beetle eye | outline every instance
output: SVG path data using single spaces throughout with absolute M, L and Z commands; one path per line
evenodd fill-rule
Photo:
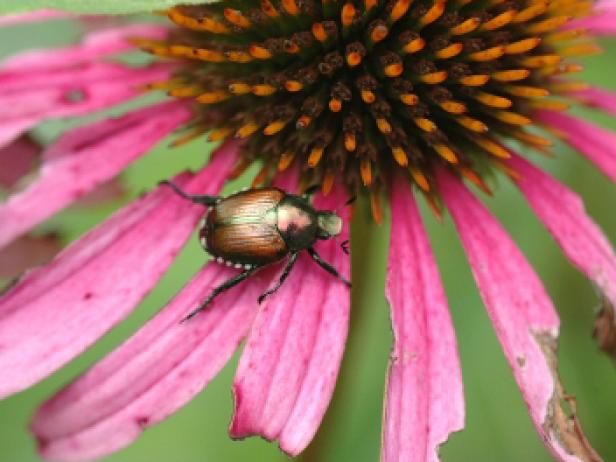
M 320 212 L 317 217 L 318 233 L 318 237 L 321 239 L 328 239 L 332 237 L 336 236 L 341 233 L 342 227 L 342 220 L 339 216 L 334 213 L 330 212 Z

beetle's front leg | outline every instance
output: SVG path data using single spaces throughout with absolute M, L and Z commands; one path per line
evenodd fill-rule
M 246 279 L 260 267 L 253 267 L 253 268 L 246 270 L 213 289 L 213 290 L 205 301 L 201 303 L 198 307 L 181 320 L 181 323 L 188 321 L 194 317 L 206 308 L 214 299 L 217 296 L 223 292 L 233 287 Z
M 293 267 L 297 260 L 299 253 L 293 253 L 289 258 L 289 260 L 282 273 L 276 285 L 259 296 L 258 303 L 261 304 L 265 298 L 274 293 L 280 288 L 290 273 Z
M 204 195 L 191 195 L 180 189 L 177 185 L 172 182 L 168 180 L 162 180 L 159 184 L 168 186 L 172 188 L 174 192 L 175 192 L 182 197 L 192 202 L 207 206 L 212 206 L 217 203 L 219 199 L 218 196 Z
M 319 255 L 314 248 L 310 247 L 307 250 L 311 256 L 314 261 L 326 271 L 336 277 L 343 282 L 349 287 L 351 287 L 351 282 L 346 279 L 331 265 L 323 260 Z

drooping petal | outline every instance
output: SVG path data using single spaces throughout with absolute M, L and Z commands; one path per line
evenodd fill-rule
M 49 234 L 39 237 L 25 236 L 15 241 L 10 245 L 0 250 L 0 278 L 13 278 L 18 276 L 28 269 L 45 263 L 52 259 L 62 248 L 61 242 L 57 235 L 53 234 Z
M 70 14 L 65 12 L 48 9 L 39 10 L 23 13 L 19 13 L 4 15 L 0 16 L 0 27 L 29 23 L 45 21 L 70 17 Z
M 542 440 L 557 461 L 568 462 L 597 462 L 601 460 L 585 438 L 575 416 L 568 416 L 560 403 L 567 398 L 558 375 L 556 351 L 559 327 L 559 320 L 552 304 L 541 282 L 515 244 L 482 204 L 459 181 L 443 169 L 437 173 L 439 190 L 453 218 L 483 300 L 497 335 L 529 411 L 532 420 Z
M 0 205 L 0 247 L 4 245 L 118 174 L 130 163 L 145 153 L 164 137 L 190 118 L 190 111 L 186 104 L 175 102 L 163 103 L 132 112 L 120 118 L 106 120 L 75 129 L 63 135 L 44 155 L 46 160 L 41 169 L 39 177 L 25 190 L 10 197 L 8 201 Z
M 146 84 L 165 79 L 169 76 L 172 68 L 166 64 L 158 64 L 141 68 L 134 68 L 117 64 L 86 64 L 78 68 L 64 69 L 41 74 L 37 73 L 24 75 L 20 73 L 0 79 L 0 123 L 3 127 L 0 131 L 0 148 L 46 119 L 80 116 L 98 111 L 132 99 L 142 94 L 141 88 Z
M 516 183 L 528 201 L 534 212 L 554 237 L 571 263 L 596 284 L 609 302 L 613 311 L 616 306 L 616 256 L 608 240 L 597 226 L 585 212 L 582 200 L 572 191 L 519 156 L 513 154 L 508 164 L 521 175 Z
M 183 200 L 166 187 L 162 187 L 127 206 L 68 248 L 49 264 L 28 274 L 0 300 L 0 398 L 20 391 L 53 372 L 80 353 L 130 312 L 158 281 L 193 230 L 198 219 L 203 213 L 202 207 Z M 233 146 L 228 146 L 208 166 L 191 179 L 184 176 L 177 180 L 190 192 L 214 192 L 220 188 L 235 159 Z
M 599 11 L 593 16 L 573 21 L 567 26 L 568 28 L 583 29 L 592 35 L 597 36 L 612 36 L 616 35 L 616 10 L 605 10 Z
M 81 377 L 43 405 L 34 417 L 31 427 L 39 442 L 39 451 L 45 459 L 57 461 L 91 460 L 105 456 L 130 444 L 148 427 L 164 419 L 183 406 L 208 384 L 227 362 L 247 333 L 256 312 L 258 295 L 264 291 L 273 273 L 269 270 L 255 275 L 238 287 L 219 296 L 209 308 L 189 322 L 180 324 L 180 320 L 205 298 L 213 287 L 229 279 L 236 271 L 211 262 L 157 315 L 124 344 Z
M 64 68 L 69 64 L 76 65 L 82 63 L 96 61 L 107 55 L 126 52 L 136 48 L 130 41 L 133 38 L 162 39 L 168 34 L 168 29 L 163 26 L 154 24 L 131 24 L 131 25 L 115 27 L 106 30 L 96 31 L 86 36 L 81 43 L 67 47 L 52 49 L 36 50 L 20 53 L 7 59 L 0 63 L 0 76 L 9 75 L 13 72 L 26 71 L 35 72 L 44 70 L 48 71 L 60 68 Z
M 316 432 L 331 398 L 339 369 L 348 329 L 349 311 L 349 289 L 340 281 L 320 268 L 304 253 L 281 289 L 263 304 L 254 322 L 234 380 L 235 411 L 230 430 L 232 437 L 241 438 L 253 435 L 260 435 L 270 440 L 278 440 L 281 449 L 290 455 L 296 455 L 308 445 Z M 317 246 L 321 256 L 346 276 L 349 271 L 349 259 L 332 239 Z M 323 199 L 315 201 L 318 208 L 334 209 L 345 202 L 340 190 Z M 340 239 L 345 239 L 348 233 L 347 215 Z
M 387 383 L 381 458 L 382 462 L 438 462 L 438 447 L 448 439 L 451 433 L 462 429 L 464 425 L 464 407 L 462 379 L 455 336 L 443 288 L 418 209 L 406 181 L 396 177 L 391 194 L 392 212 L 392 232 L 389 252 L 386 295 L 390 304 L 394 339 Z
M 580 100 L 591 107 L 595 107 L 616 116 L 616 94 L 610 91 L 596 87 L 591 87 L 587 89 L 573 93 L 572 96 Z
M 8 188 L 12 187 L 25 175 L 32 169 L 36 160 L 39 156 L 41 152 L 41 147 L 27 135 L 20 138 L 8 146 L 0 149 L 0 164 L 3 168 L 0 168 L 0 186 Z
M 612 180 L 616 182 L 616 134 L 585 121 L 564 113 L 544 110 L 534 112 L 536 119 L 554 129 L 573 147 L 588 158 Z

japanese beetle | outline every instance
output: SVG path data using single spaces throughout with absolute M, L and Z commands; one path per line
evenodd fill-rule
M 187 194 L 171 181 L 162 181 L 182 197 L 195 203 L 205 205 L 208 209 L 199 232 L 199 239 L 202 247 L 220 263 L 242 269 L 241 273 L 213 289 L 210 295 L 198 307 L 185 317 L 183 321 L 189 320 L 208 306 L 217 295 L 233 287 L 247 278 L 260 268 L 281 260 L 288 256 L 288 261 L 277 283 L 257 298 L 259 303 L 279 289 L 290 273 L 301 251 L 306 250 L 317 264 L 350 287 L 351 283 L 338 273 L 336 269 L 321 258 L 313 247 L 317 240 L 329 239 L 339 235 L 342 229 L 342 220 L 335 212 L 315 209 L 309 202 L 310 193 L 304 196 L 293 195 L 274 187 L 248 189 L 223 198 L 216 196 Z M 346 240 L 341 246 L 347 254 Z

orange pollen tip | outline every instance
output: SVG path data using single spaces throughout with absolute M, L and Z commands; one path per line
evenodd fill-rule
M 308 166 L 312 168 L 316 167 L 320 161 L 324 152 L 324 147 L 314 147 L 310 153 L 307 162 Z
M 360 54 L 356 52 L 350 52 L 346 57 L 346 61 L 349 67 L 354 67 L 358 66 L 361 62 L 362 58 Z
M 493 31 L 501 28 L 510 23 L 514 18 L 517 14 L 517 10 L 508 10 L 498 15 L 486 22 L 482 24 L 480 30 L 487 31 Z
M 283 128 L 287 125 L 288 121 L 282 120 L 278 120 L 271 123 L 264 128 L 263 133 L 264 134 L 268 136 L 270 136 L 280 132 Z
M 447 2 L 443 0 L 438 0 L 428 11 L 425 15 L 420 18 L 418 22 L 420 26 L 424 26 L 428 25 L 432 23 L 441 17 L 445 10 L 446 4 Z
M 257 96 L 269 96 L 275 93 L 277 89 L 273 86 L 265 84 L 260 84 L 252 87 L 252 93 Z
M 310 116 L 305 115 L 301 115 L 298 119 L 296 123 L 296 128 L 301 129 L 305 128 L 309 126 L 312 120 Z
M 455 119 L 462 126 L 473 132 L 478 133 L 484 133 L 489 130 L 488 126 L 484 123 L 476 119 L 466 116 L 462 116 Z
M 392 63 L 394 64 L 387 65 L 384 70 L 386 76 L 392 78 L 398 77 L 403 73 L 404 69 L 403 64 L 401 63 Z
M 328 196 L 331 191 L 333 187 L 335 179 L 335 174 L 332 170 L 328 170 L 325 174 L 322 185 L 321 191 L 324 196 Z
M 368 90 L 362 90 L 361 93 L 361 97 L 365 104 L 371 104 L 375 101 L 376 97 L 374 93 L 372 91 Z
M 426 44 L 425 40 L 421 38 L 417 38 L 408 42 L 402 49 L 403 52 L 407 54 L 412 54 L 420 51 L 424 48 Z
M 255 133 L 259 128 L 259 125 L 253 122 L 249 122 L 238 129 L 235 133 L 235 137 L 237 138 L 244 139 Z
M 272 53 L 267 49 L 261 46 L 257 45 L 251 45 L 249 49 L 249 52 L 252 57 L 259 59 L 264 60 L 268 59 L 272 57 Z
M 507 82 L 523 80 L 529 76 L 531 72 L 526 69 L 519 69 L 515 70 L 511 70 L 499 71 L 493 73 L 491 77 L 495 80 L 501 82 Z
M 480 74 L 476 75 L 471 75 L 462 77 L 457 81 L 462 84 L 469 87 L 477 87 L 485 85 L 490 79 L 489 75 Z
M 416 184 L 418 185 L 420 189 L 426 192 L 430 190 L 430 184 L 427 178 L 422 171 L 416 168 L 410 168 L 410 172 L 411 176 Z
M 422 130 L 428 133 L 434 132 L 437 128 L 436 124 L 432 121 L 430 119 L 424 118 L 415 118 L 413 119 L 416 125 Z
M 282 154 L 279 160 L 277 167 L 279 171 L 283 171 L 287 169 L 292 163 L 295 156 L 293 151 L 287 151 Z
M 376 6 L 377 6 L 377 0 L 365 0 L 364 3 L 364 7 L 366 12 L 370 11 L 370 10 Z
M 447 112 L 453 114 L 464 114 L 467 110 L 466 106 L 462 103 L 453 100 L 444 101 L 440 103 L 440 107 Z
M 230 93 L 237 95 L 242 95 L 250 93 L 252 89 L 252 87 L 248 84 L 241 82 L 237 82 L 229 84 L 228 89 Z
M 372 31 L 370 36 L 371 40 L 375 43 L 377 43 L 381 41 L 386 38 L 389 32 L 388 28 L 382 25 L 375 27 Z
M 464 45 L 461 43 L 454 43 L 439 50 L 435 54 L 436 59 L 449 59 L 458 55 L 463 51 Z
M 304 87 L 302 83 L 296 80 L 289 80 L 284 83 L 284 85 L 286 90 L 290 92 L 297 92 L 301 91 Z
M 335 113 L 340 112 L 342 108 L 342 103 L 339 99 L 333 98 L 329 101 L 329 110 Z
M 261 9 L 267 16 L 271 18 L 275 18 L 279 16 L 278 12 L 269 0 L 261 0 L 260 4 L 261 8 Z
M 393 131 L 391 125 L 386 119 L 382 118 L 377 118 L 376 121 L 377 126 L 380 132 L 384 134 L 389 134 Z
M 224 127 L 223 127 L 211 131 L 208 136 L 208 141 L 213 142 L 221 141 L 222 140 L 226 138 L 231 134 L 232 130 L 228 128 Z
M 356 147 L 356 138 L 354 134 L 352 133 L 345 133 L 344 137 L 344 141 L 345 149 L 350 152 L 351 152 L 355 151 Z
M 363 158 L 360 162 L 360 173 L 364 186 L 370 186 L 372 183 L 372 177 L 371 160 Z
M 341 14 L 341 22 L 344 27 L 348 27 L 352 24 L 356 14 L 355 6 L 351 3 L 347 3 L 342 7 Z
M 505 46 L 497 46 L 495 47 L 489 48 L 485 50 L 469 54 L 468 57 L 471 61 L 480 62 L 488 62 L 497 59 L 501 57 L 505 54 Z
M 397 21 L 404 16 L 407 12 L 413 0 L 398 0 L 394 5 L 390 13 L 390 21 L 393 22 Z
M 400 96 L 400 100 L 406 105 L 411 106 L 416 105 L 419 100 L 418 96 L 414 94 L 401 94 Z
M 458 160 L 457 156 L 454 152 L 449 146 L 442 144 L 438 144 L 432 147 L 440 156 L 448 162 L 452 164 L 457 164 Z
M 325 29 L 321 23 L 318 22 L 313 24 L 311 29 L 312 33 L 316 40 L 317 40 L 322 43 L 326 41 L 328 38 L 328 36 Z
M 439 71 L 431 73 L 425 74 L 420 77 L 420 80 L 424 83 L 432 85 L 442 83 L 447 79 L 448 75 L 447 71 Z
M 456 26 L 450 29 L 450 33 L 454 36 L 458 36 L 467 34 L 477 29 L 481 23 L 481 19 L 474 17 L 464 21 Z
M 512 101 L 506 98 L 498 96 L 483 92 L 480 92 L 475 95 L 475 99 L 481 103 L 487 106 L 496 108 L 505 109 L 512 107 Z
M 543 98 L 549 96 L 550 92 L 546 89 L 542 88 L 527 86 L 521 86 L 511 85 L 504 88 L 506 92 L 514 96 L 525 98 Z
M 295 0 L 282 0 L 281 3 L 284 10 L 287 13 L 294 16 L 298 15 L 300 12 L 300 10 Z
M 227 92 L 220 90 L 216 91 L 204 93 L 197 97 L 197 102 L 204 104 L 214 104 L 225 100 L 230 96 Z
M 242 14 L 239 10 L 228 8 L 224 8 L 223 12 L 225 19 L 234 25 L 238 27 L 246 29 L 251 27 L 252 23 L 245 17 Z
M 519 41 L 511 43 L 505 46 L 505 54 L 510 55 L 522 54 L 527 52 L 537 47 L 541 42 L 541 38 L 535 37 L 533 38 L 523 39 Z
M 391 148 L 391 151 L 393 156 L 395 160 L 399 165 L 403 167 L 407 167 L 408 165 L 408 157 L 404 149 L 400 147 L 393 147 L 395 148 Z

